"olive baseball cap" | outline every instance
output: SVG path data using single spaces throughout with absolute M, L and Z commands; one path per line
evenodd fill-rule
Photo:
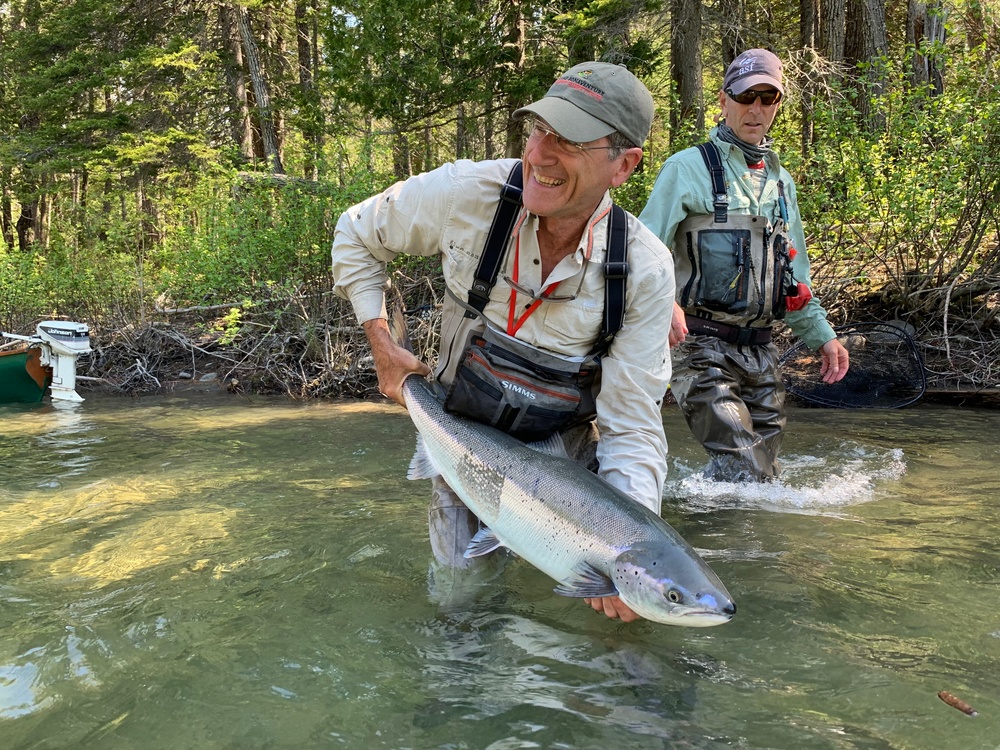
M 653 98 L 644 84 L 622 65 L 593 61 L 575 65 L 564 73 L 549 89 L 543 98 L 514 112 L 514 118 L 519 119 L 534 113 L 560 135 L 569 140 L 584 143 L 599 139 L 617 131 L 639 147 L 649 135 L 654 113 Z
M 729 66 L 724 77 L 723 90 L 735 94 L 740 94 L 755 85 L 762 84 L 770 84 L 783 94 L 785 93 L 782 82 L 783 74 L 783 66 L 778 57 L 769 51 L 762 49 L 751 49 L 740 54 Z

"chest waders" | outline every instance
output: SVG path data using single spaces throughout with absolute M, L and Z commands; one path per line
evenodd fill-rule
M 771 322 L 782 318 L 799 291 L 792 274 L 783 181 L 778 181 L 778 217 L 773 223 L 765 216 L 731 213 L 725 175 L 718 148 L 711 141 L 698 147 L 712 181 L 713 214 L 689 217 L 679 226 L 679 247 L 675 248 L 678 304 L 685 310 L 688 332 L 703 337 L 682 344 L 674 360 L 675 366 L 671 389 L 694 436 L 711 457 L 704 473 L 707 478 L 723 481 L 765 481 L 778 475 L 777 458 L 785 425 L 784 396 L 776 366 L 777 354 L 771 343 Z
M 798 287 L 792 275 L 783 182 L 778 180 L 779 216 L 773 223 L 765 216 L 729 212 L 729 199 L 722 162 L 717 147 L 709 141 L 697 146 L 712 180 L 713 214 L 689 216 L 678 227 L 683 246 L 676 249 L 675 261 L 678 303 L 686 312 L 689 330 L 694 333 L 715 336 L 731 343 L 755 345 L 769 343 L 771 339 L 770 323 L 784 317 L 787 308 L 786 297 L 799 295 Z
M 517 162 L 502 189 L 499 203 L 466 302 L 453 298 L 465 311 L 465 322 L 471 326 L 444 403 L 446 409 L 491 425 L 525 441 L 539 440 L 592 419 L 596 415 L 595 388 L 600 376 L 600 359 L 623 324 L 627 274 L 627 214 L 615 204 L 609 217 L 606 259 L 603 267 L 605 280 L 605 301 L 601 330 L 590 352 L 584 357 L 568 357 L 544 351 L 506 334 L 487 322 L 483 313 L 501 268 L 520 209 L 523 180 L 522 164 Z

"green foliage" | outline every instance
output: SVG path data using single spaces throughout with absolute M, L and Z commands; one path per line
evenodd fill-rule
M 176 227 L 164 241 L 156 256 L 157 288 L 177 305 L 219 304 L 243 298 L 259 300 L 286 295 L 304 284 L 329 275 L 329 251 L 335 223 L 340 213 L 373 188 L 369 185 L 342 190 L 323 183 L 293 182 L 277 185 L 266 179 L 241 179 L 232 191 L 226 182 L 205 180 L 183 205 L 178 205 L 170 224 Z
M 243 327 L 244 311 L 245 308 L 250 309 L 254 304 L 249 300 L 244 300 L 241 306 L 235 306 L 229 309 L 229 311 L 218 320 L 217 327 L 223 332 L 218 342 L 224 346 L 233 343 L 239 335 Z
M 504 47 L 505 28 L 497 24 L 492 7 L 481 10 L 466 0 L 420 0 L 403 4 L 386 0 L 357 0 L 339 9 L 328 29 L 328 44 L 342 51 L 327 62 L 331 88 L 337 98 L 357 105 L 373 115 L 407 127 L 442 113 L 447 107 L 487 100 L 491 95 L 491 75 L 511 52 Z M 467 45 L 466 40 L 476 38 L 476 45 Z
M 845 113 L 846 102 L 821 108 L 816 117 L 826 135 L 817 142 L 810 166 L 806 166 L 799 197 L 806 213 L 839 234 L 848 226 L 857 242 L 873 253 L 879 248 L 900 259 L 907 270 L 925 273 L 938 264 L 942 245 L 959 241 L 955 234 L 967 203 L 985 190 L 992 191 L 1000 170 L 994 163 L 997 137 L 990 127 L 1000 113 L 997 96 L 982 98 L 976 91 L 952 86 L 941 96 L 933 96 L 928 88 L 906 87 L 900 71 L 896 71 L 894 83 L 875 104 L 888 120 L 885 131 L 869 134 Z
M 625 183 L 612 191 L 612 196 L 615 202 L 631 213 L 637 216 L 645 205 L 657 174 L 657 170 L 649 168 L 648 164 L 642 171 L 635 171 Z
M 236 83 L 252 90 L 248 69 L 237 65 L 217 9 L 165 0 L 127 9 L 103 0 L 10 0 L 0 12 L 0 69 L 15 73 L 0 82 L 0 197 L 11 205 L 0 244 L 0 323 L 9 328 L 55 314 L 136 318 L 158 304 L 188 306 L 234 303 L 222 324 L 230 338 L 245 324 L 246 305 L 329 280 L 329 246 L 339 212 L 387 185 L 395 172 L 430 169 L 451 158 L 503 155 L 511 110 L 544 92 L 566 64 L 592 58 L 624 62 L 647 81 L 664 81 L 671 6 L 642 0 L 565 0 L 558 3 L 356 0 L 343 4 L 255 3 L 253 16 L 267 82 L 271 84 L 285 165 L 296 174 L 323 175 L 320 181 L 238 176 L 233 170 L 256 158 L 235 141 L 233 126 L 253 99 L 235 100 Z M 800 148 L 802 115 L 792 95 L 773 130 L 783 161 L 796 177 L 804 217 L 817 249 L 837 260 L 842 276 L 895 280 L 901 289 L 915 276 L 942 285 L 990 264 L 984 252 L 995 244 L 1000 170 L 995 156 L 1000 139 L 999 35 L 992 5 L 959 0 L 954 12 L 944 17 L 949 35 L 920 46 L 944 75 L 942 96 L 913 84 L 908 72 L 914 54 L 895 30 L 886 54 L 884 87 L 865 89 L 859 70 L 806 69 L 815 52 L 798 50 L 796 3 L 746 9 L 743 18 L 723 19 L 705 13 L 704 55 L 716 60 L 720 36 L 787 51 L 788 69 L 811 94 L 814 141 Z M 680 133 L 658 132 L 645 167 L 615 192 L 616 201 L 639 214 L 663 158 L 660 142 L 679 147 L 704 136 L 682 126 Z M 12 238 L 21 207 L 38 220 L 26 249 Z M 434 271 L 433 261 L 396 263 L 403 275 Z M 309 86 L 298 78 L 307 51 L 314 64 Z M 660 96 L 660 121 L 668 122 L 669 98 Z M 862 102 L 877 116 L 859 122 Z M 899 4 L 888 8 L 893 20 L 907 10 Z M 311 33 L 309 50 L 296 47 Z
M 309 284 L 329 285 L 329 251 L 335 223 L 341 212 L 377 189 L 369 176 L 343 189 L 326 184 L 292 180 L 276 183 L 265 176 L 227 176 L 205 176 L 186 191 L 173 191 L 173 200 L 161 204 L 159 224 L 163 229 L 161 240 L 150 244 L 143 240 L 144 216 L 105 214 L 99 236 L 84 244 L 78 231 L 55 232 L 45 253 L 22 253 L 9 249 L 0 250 L 0 323 L 10 329 L 23 328 L 34 319 L 56 315 L 81 316 L 93 323 L 112 314 L 129 318 L 155 307 L 211 305 L 234 302 L 245 308 L 254 301 L 281 298 Z M 231 336 L 239 329 L 239 315 L 226 320 L 226 334 Z M 99 205 L 80 218 L 79 227 L 90 226 Z

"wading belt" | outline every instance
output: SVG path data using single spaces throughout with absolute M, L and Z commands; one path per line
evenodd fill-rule
M 745 327 L 727 324 L 699 317 L 686 313 L 685 318 L 688 331 L 693 334 L 713 336 L 731 344 L 746 345 L 760 345 L 770 343 L 772 339 L 772 328 Z
M 476 311 L 466 310 L 466 317 L 473 317 L 484 310 L 500 269 L 522 202 L 523 177 L 522 164 L 519 160 L 514 166 L 500 192 L 500 198 L 468 297 L 468 305 Z M 590 353 L 601 353 L 607 350 L 624 321 L 626 280 L 628 274 L 627 251 L 627 216 L 625 210 L 614 204 L 609 216 L 608 243 L 604 265 L 605 287 L 605 304 L 601 330 Z

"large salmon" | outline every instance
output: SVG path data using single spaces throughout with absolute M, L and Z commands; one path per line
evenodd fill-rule
M 727 622 L 735 615 L 735 605 L 722 582 L 684 539 L 658 516 L 566 456 L 558 439 L 532 447 L 494 428 L 446 412 L 430 383 L 415 374 L 407 377 L 402 387 L 407 409 L 419 433 L 417 452 L 410 465 L 409 479 L 425 479 L 440 474 L 486 527 L 475 536 L 465 556 L 478 556 L 505 546 L 558 582 L 555 592 L 571 597 L 601 597 L 617 595 L 638 615 L 657 622 L 702 628 Z

